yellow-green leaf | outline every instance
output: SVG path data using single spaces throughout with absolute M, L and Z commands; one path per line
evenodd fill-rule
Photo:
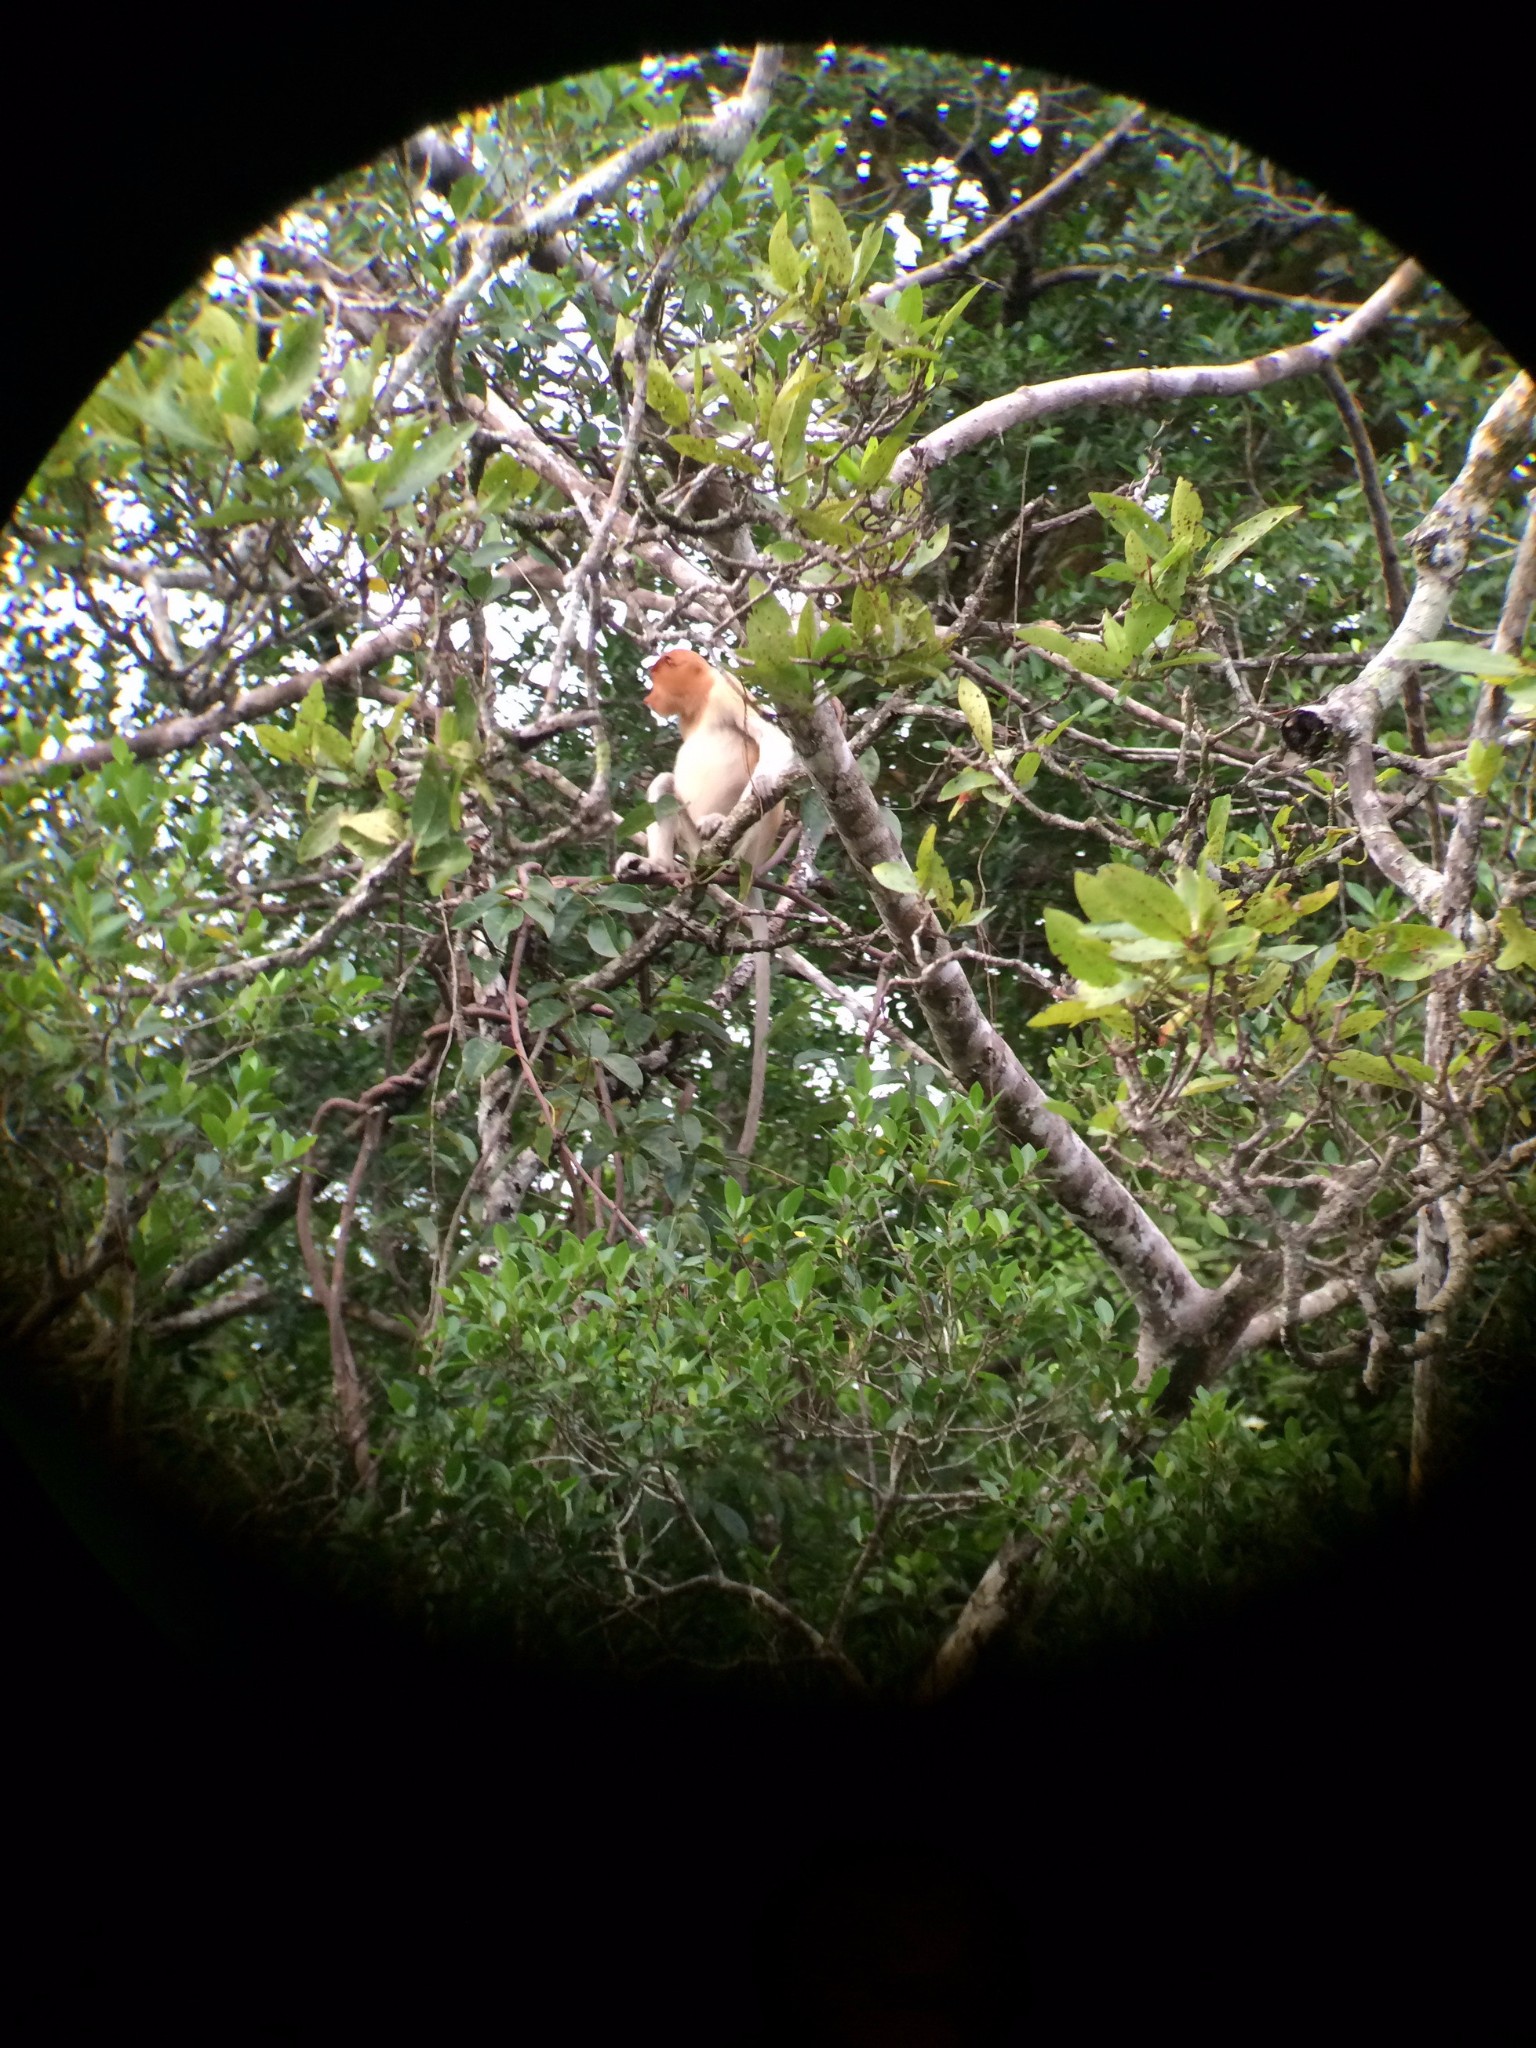
M 1201 526 L 1203 507 L 1199 494 L 1187 479 L 1181 477 L 1176 484 L 1170 511 L 1171 530 L 1175 541 L 1186 540 L 1197 545 L 1201 537 Z
M 973 735 L 984 753 L 990 756 L 994 753 L 992 716 L 985 693 L 970 678 L 961 678 L 957 683 L 957 702 L 964 713 Z
M 804 274 L 804 259 L 794 247 L 790 233 L 787 213 L 780 215 L 770 235 L 768 254 L 769 269 L 775 284 L 787 297 L 797 291 Z
M 701 464 L 713 464 L 754 476 L 760 474 L 760 467 L 749 454 L 705 437 L 687 433 L 674 433 L 667 437 L 668 443 L 682 455 Z
M 1497 923 L 1505 943 L 1494 963 L 1497 969 L 1527 968 L 1536 969 L 1536 931 L 1526 925 L 1514 906 L 1508 906 L 1500 912 Z
M 1067 1000 L 1049 1005 L 1029 1018 L 1028 1025 L 1032 1030 L 1058 1024 L 1073 1024 L 1083 1022 L 1093 1014 L 1087 1003 L 1079 1000 Z
M 1125 664 L 1116 661 L 1106 648 L 1099 643 L 1066 635 L 1055 628 L 1044 624 L 1032 624 L 1019 629 L 1016 636 L 1018 640 L 1062 656 L 1085 673 L 1099 680 L 1119 680 Z
M 1474 791 L 1480 797 L 1486 795 L 1496 778 L 1503 759 L 1503 749 L 1496 742 L 1474 739 L 1469 746 L 1466 762 L 1467 772 Z
M 1412 1088 L 1417 1083 L 1427 1083 L 1433 1080 L 1433 1071 L 1423 1062 L 1406 1055 L 1398 1054 L 1391 1063 L 1386 1058 L 1359 1050 L 1351 1050 L 1329 1057 L 1325 1063 L 1328 1070 L 1349 1079 L 1391 1088 Z
M 1083 924 L 1069 913 L 1051 905 L 1044 912 L 1044 927 L 1047 944 L 1055 956 L 1075 979 L 1090 986 L 1115 987 L 1124 979 L 1124 972 L 1105 941 L 1089 933 Z
M 691 416 L 691 408 L 688 398 L 666 365 L 654 356 L 647 365 L 646 399 L 648 404 L 671 426 L 680 428 L 686 426 Z
M 807 196 L 812 240 L 823 273 L 834 288 L 842 292 L 850 285 L 854 270 L 854 251 L 846 227 L 834 202 L 824 191 L 812 187 Z
M 1218 868 L 1221 864 L 1231 806 L 1231 794 L 1223 794 L 1216 797 L 1211 803 L 1207 819 L 1207 836 L 1202 853 L 1202 860 Z

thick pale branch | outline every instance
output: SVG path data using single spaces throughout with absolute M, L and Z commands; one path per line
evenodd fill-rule
M 1360 1283 L 1353 1274 L 1336 1276 L 1303 1293 L 1288 1318 L 1282 1304 L 1264 1310 L 1250 1319 L 1233 1349 L 1239 1355 L 1279 1342 L 1287 1327 L 1318 1321 L 1360 1297 Z M 1473 1263 L 1510 1250 L 1526 1234 L 1518 1224 L 1497 1224 L 1480 1234 L 1467 1248 Z M 1421 1274 L 1418 1260 L 1394 1267 L 1377 1269 L 1373 1277 L 1375 1288 L 1392 1293 L 1413 1292 Z
M 1353 312 L 1305 342 L 1255 358 L 1224 365 L 1190 365 L 1095 372 L 1021 388 L 988 401 L 944 424 L 903 452 L 891 469 L 890 486 L 897 490 L 996 434 L 1088 404 L 1112 404 L 1148 408 L 1196 397 L 1224 397 L 1263 389 L 1278 382 L 1320 370 L 1372 330 L 1419 282 L 1423 273 L 1409 260 L 1398 266 L 1384 284 Z
M 489 390 L 483 400 L 466 393 L 463 402 L 466 411 L 486 432 L 509 447 L 525 465 L 572 501 L 595 530 L 603 512 L 604 487 L 551 447 L 497 394 Z M 723 605 L 713 580 L 663 540 L 647 539 L 633 547 L 635 556 L 685 594 L 702 616 L 717 622 Z M 612 519 L 612 539 L 621 545 L 630 542 L 634 527 L 633 517 L 621 511 Z M 636 592 L 637 601 L 646 603 L 647 593 Z
M 83 772 L 110 763 L 119 737 L 136 759 L 160 758 L 185 750 L 234 727 L 262 718 L 304 697 L 316 682 L 344 682 L 417 643 L 420 635 L 419 625 L 395 625 L 365 636 L 350 649 L 314 669 L 256 687 L 202 713 L 175 716 L 107 741 L 55 756 L 13 759 L 0 766 L 0 785 L 16 785 L 49 771 Z
M 259 1275 L 251 1275 L 229 1292 L 210 1301 L 154 1318 L 144 1326 L 144 1334 L 154 1340 L 194 1336 L 234 1318 L 265 1306 L 272 1296 L 268 1281 Z
M 297 1174 L 276 1191 L 265 1195 L 254 1207 L 228 1225 L 214 1241 L 166 1272 L 160 1287 L 161 1298 L 168 1302 L 196 1293 L 245 1257 L 256 1242 L 294 1214 L 300 1196 L 301 1176 Z
M 929 1703 L 952 1691 L 972 1674 L 983 1650 L 1013 1621 L 1028 1600 L 1031 1589 L 1027 1571 L 1044 1546 L 1041 1538 L 1033 1533 L 1016 1533 L 1005 1540 L 979 1581 L 934 1657 L 919 1688 L 918 1698 Z
M 1310 753 L 1332 738 L 1347 743 L 1351 801 L 1367 848 L 1377 867 L 1431 919 L 1447 914 L 1445 876 L 1413 855 L 1394 831 L 1376 790 L 1371 746 L 1385 709 L 1398 699 L 1414 646 L 1439 636 L 1466 568 L 1474 538 L 1484 524 L 1512 464 L 1527 450 L 1536 431 L 1536 383 L 1522 371 L 1506 387 L 1475 430 L 1461 472 L 1408 540 L 1416 566 L 1415 585 L 1400 623 L 1356 678 L 1333 691 L 1319 704 L 1300 707 L 1288 716 L 1281 731 L 1289 745 Z M 1478 718 L 1496 725 L 1502 709 L 1497 692 L 1485 692 Z M 1512 590 L 1522 574 L 1518 558 Z
M 765 116 L 783 53 L 776 45 L 758 46 L 741 95 L 718 106 L 706 117 L 692 117 L 649 133 L 588 169 L 539 206 L 515 205 L 498 222 L 478 231 L 474 256 L 465 271 L 431 313 L 391 371 L 379 400 L 379 411 L 385 411 L 426 360 L 432 357 L 491 278 L 509 261 L 528 254 L 546 240 L 578 225 L 596 206 L 619 195 L 636 175 L 668 155 L 704 156 L 727 170 L 735 162 Z
M 382 894 L 389 881 L 408 862 L 414 846 L 408 838 L 395 847 L 384 860 L 365 873 L 325 924 L 303 941 L 292 946 L 177 977 L 161 991 L 158 1000 L 169 1005 L 204 987 L 244 983 L 259 974 L 300 965 L 323 953 L 342 929 L 364 916 Z
M 1153 1355 L 1193 1338 L 1215 1311 L 1221 1290 L 1207 1290 L 1194 1279 L 1176 1249 L 1125 1187 L 1058 1113 L 1049 1108 L 1043 1091 L 984 1014 L 930 907 L 922 897 L 890 889 L 873 878 L 874 867 L 902 859 L 899 845 L 859 769 L 831 704 L 808 709 L 784 708 L 780 714 L 807 772 L 820 793 L 845 850 L 860 873 L 904 964 L 943 1061 L 962 1088 L 979 1082 L 1008 1136 L 1043 1153 L 1042 1171 L 1059 1203 L 1100 1248 L 1136 1303 L 1142 1318 L 1144 1348 Z

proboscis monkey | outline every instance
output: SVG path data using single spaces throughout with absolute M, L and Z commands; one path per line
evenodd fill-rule
M 689 856 L 713 835 L 750 785 L 760 786 L 792 764 L 795 755 L 788 738 L 753 709 L 739 683 L 721 674 L 693 650 L 675 649 L 661 655 L 650 668 L 651 686 L 644 702 L 661 717 L 677 716 L 682 738 L 672 772 L 655 778 L 646 793 L 650 803 L 673 795 L 680 808 L 647 828 L 647 856 L 654 864 L 671 865 L 678 847 Z M 763 1101 L 770 1008 L 770 961 L 766 950 L 756 955 L 756 1005 L 748 1108 L 737 1152 L 749 1158 L 756 1139 Z M 739 855 L 760 869 L 774 852 L 782 828 L 784 807 L 779 801 L 739 841 Z M 754 887 L 748 898 L 752 936 L 761 944 L 768 932 L 760 892 Z

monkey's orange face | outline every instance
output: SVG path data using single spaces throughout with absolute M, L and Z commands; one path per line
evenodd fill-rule
M 649 669 L 651 684 L 644 701 L 647 707 L 660 716 L 673 716 L 696 695 L 704 664 L 692 650 L 678 649 L 663 654 Z

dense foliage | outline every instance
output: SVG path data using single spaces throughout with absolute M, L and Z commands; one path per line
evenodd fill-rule
M 725 1669 L 852 1689 L 947 1686 L 987 1646 L 1045 1656 L 1184 1616 L 1326 1546 L 1448 1458 L 1486 1391 L 1457 1353 L 1507 1302 L 1528 1248 L 1532 668 L 1522 660 L 1536 566 L 1514 485 L 1531 487 L 1532 393 L 1462 311 L 1323 195 L 1220 138 L 1061 80 L 929 55 L 824 50 L 648 63 L 531 92 L 332 183 L 213 269 L 82 406 L 14 515 L 4 560 L 3 1233 L 15 1328 L 69 1349 L 84 1402 L 220 1518 L 234 1512 L 418 1624 L 593 1667 Z M 777 972 L 764 1133 L 749 1167 L 737 1158 L 752 961 L 736 863 L 703 864 L 683 887 L 620 856 L 652 815 L 643 791 L 675 742 L 640 706 L 643 664 L 685 642 L 746 678 L 797 741 L 799 842 L 767 888 Z

